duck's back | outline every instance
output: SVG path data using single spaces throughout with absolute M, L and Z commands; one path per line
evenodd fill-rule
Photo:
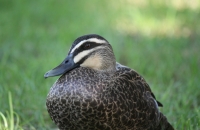
M 135 130 L 156 129 L 156 126 L 160 125 L 160 121 L 162 116 L 159 111 L 157 103 L 148 85 L 141 76 L 134 71 L 126 67 L 117 64 L 117 71 L 112 73 L 100 73 L 94 70 L 81 67 L 75 69 L 60 77 L 52 87 L 48 95 L 46 104 L 49 113 L 51 117 L 60 129 L 73 130 L 81 129 L 84 130 L 88 129 L 93 130 L 99 129 L 100 130 Z

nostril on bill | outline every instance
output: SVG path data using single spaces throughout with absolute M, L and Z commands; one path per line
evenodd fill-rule
M 68 60 L 66 60 L 65 63 L 68 63 Z

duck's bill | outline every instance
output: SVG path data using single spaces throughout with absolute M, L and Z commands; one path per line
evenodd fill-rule
M 73 58 L 73 56 L 72 55 L 68 55 L 66 59 L 58 66 L 51 70 L 45 73 L 44 77 L 46 78 L 56 76 L 58 76 L 70 71 L 71 70 L 75 68 L 79 67 L 79 65 L 74 63 Z

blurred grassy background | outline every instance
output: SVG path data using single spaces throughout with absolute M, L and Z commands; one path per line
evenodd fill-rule
M 200 1 L 196 0 L 189 1 L 185 0 L 121 0 L 117 1 L 113 0 L 108 1 L 104 0 L 98 1 L 89 0 L 85 1 L 67 1 L 59 0 L 55 1 L 51 0 L 47 1 L 0 0 L 0 111 L 4 113 L 9 109 L 8 96 L 8 91 L 12 92 L 14 111 L 20 116 L 20 126 L 26 129 L 49 129 L 56 128 L 47 113 L 45 103 L 47 94 L 51 86 L 58 77 L 50 78 L 46 80 L 43 77 L 44 73 L 59 64 L 65 57 L 73 41 L 79 36 L 90 33 L 95 33 L 104 36 L 113 46 L 116 57 L 119 62 L 132 68 L 139 72 L 148 82 L 157 98 L 164 106 L 161 110 L 168 118 L 175 128 L 179 130 L 197 130 L 200 126 L 200 85 L 200 36 Z

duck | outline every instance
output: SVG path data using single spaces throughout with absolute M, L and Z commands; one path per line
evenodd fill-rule
M 78 37 L 73 43 L 66 57 L 60 65 L 45 73 L 44 77 L 46 78 L 56 76 L 61 76 L 52 86 L 47 96 L 46 103 L 47 110 L 51 118 L 60 130 L 174 130 L 173 126 L 168 121 L 164 114 L 160 112 L 159 107 L 163 106 L 155 97 L 148 84 L 142 76 L 134 70 L 117 62 L 111 45 L 105 38 L 97 34 L 89 34 Z

